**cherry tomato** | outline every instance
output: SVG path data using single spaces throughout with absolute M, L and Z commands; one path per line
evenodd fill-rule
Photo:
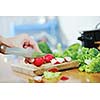
M 48 55 L 44 56 L 44 61 L 45 59 L 46 63 L 48 63 L 55 57 L 51 54 L 46 54 Z
M 44 63 L 44 59 L 41 57 L 37 58 L 34 58 L 33 64 L 37 66 L 38 67 L 39 67 Z

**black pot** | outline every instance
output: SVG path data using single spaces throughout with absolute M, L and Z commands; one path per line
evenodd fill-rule
M 91 48 L 96 47 L 97 49 L 98 45 L 94 43 L 97 41 L 100 41 L 100 29 L 95 29 L 97 30 L 93 30 L 83 31 L 81 33 L 81 37 L 78 37 L 78 40 L 82 41 L 82 45 L 86 47 Z

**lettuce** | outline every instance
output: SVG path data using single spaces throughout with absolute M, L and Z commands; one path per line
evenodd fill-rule
M 85 72 L 100 72 L 100 57 L 97 57 L 91 60 L 93 61 L 88 65 L 86 65 L 85 70 Z
M 63 55 L 64 57 L 68 56 L 72 58 L 74 60 L 78 59 L 75 57 L 77 57 L 79 48 L 81 48 L 81 45 L 78 43 L 76 43 L 70 46 L 64 51 Z
M 61 74 L 61 72 L 49 72 L 45 71 L 43 75 L 46 79 L 50 79 L 59 77 Z
M 97 56 L 99 52 L 96 48 L 91 48 L 91 49 L 83 47 L 80 49 L 79 49 L 77 57 L 76 57 L 79 62 L 80 62 L 81 66 L 85 65 L 85 63 L 86 65 L 85 60 L 91 60 Z
M 72 60 L 78 60 L 80 64 L 79 69 L 80 71 L 91 72 L 100 72 L 100 51 L 99 51 L 95 48 L 89 48 L 91 49 L 82 46 L 78 43 L 76 43 L 72 45 L 67 48 L 63 51 L 62 52 L 61 46 L 59 46 L 58 51 L 55 55 L 57 56 L 55 57 L 64 57 L 68 56 L 72 58 Z

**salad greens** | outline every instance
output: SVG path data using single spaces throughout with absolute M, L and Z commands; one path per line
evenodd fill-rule
M 90 72 L 100 72 L 100 57 L 96 56 L 97 57 L 93 58 L 89 64 L 84 64 L 84 65 L 79 67 L 80 72 L 81 71 Z
M 43 53 L 48 53 L 52 54 L 52 52 L 54 56 L 60 58 L 58 57 L 62 58 L 67 57 L 71 57 L 72 60 L 78 60 L 80 64 L 79 70 L 81 71 L 90 72 L 100 72 L 100 51 L 99 51 L 95 48 L 89 48 L 91 49 L 84 47 L 78 43 L 76 43 L 70 46 L 63 51 L 61 44 L 58 44 L 57 47 L 57 52 L 55 52 L 53 53 L 49 47 L 45 42 L 41 42 L 37 44 L 39 45 L 39 47 Z M 44 75 L 46 78 L 52 77 L 52 76 L 56 77 L 54 76 L 61 74 L 59 73 L 45 72 Z
M 43 75 L 46 79 L 50 79 L 59 77 L 61 74 L 61 72 L 49 72 L 45 71 Z
M 74 44 L 70 46 L 64 51 L 63 56 L 64 57 L 68 56 L 72 58 L 74 60 L 78 59 L 75 57 L 77 57 L 79 48 L 81 48 L 81 45 L 79 43 L 75 43 L 77 44 Z
M 79 70 L 81 71 L 90 72 L 100 72 L 100 51 L 99 51 L 95 48 L 89 48 L 91 49 L 84 47 L 78 43 L 77 43 L 75 44 L 74 44 L 70 46 L 63 51 L 57 50 L 59 51 L 57 54 L 56 52 L 56 57 L 64 57 L 68 56 L 72 58 L 72 60 L 78 60 L 80 64 Z
M 55 58 L 56 57 L 58 57 L 62 58 L 63 56 L 63 52 L 61 44 L 59 44 L 61 43 L 57 44 L 57 52 L 54 53 Z
M 78 50 L 78 54 L 76 58 L 77 58 L 77 60 L 82 64 L 80 65 L 84 65 L 85 64 L 85 60 L 91 60 L 97 56 L 99 52 L 96 48 L 91 48 L 91 49 L 83 47 Z

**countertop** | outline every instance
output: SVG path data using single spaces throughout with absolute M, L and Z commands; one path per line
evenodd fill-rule
M 7 62 L 0 56 L 0 83 L 27 83 L 29 79 L 33 79 L 33 77 L 28 75 L 23 74 L 16 72 L 15 72 L 12 70 L 10 62 L 9 63 L 5 63 Z M 79 69 L 70 69 L 72 70 L 67 70 L 62 72 L 62 75 L 67 76 L 69 79 L 65 81 L 60 81 L 58 82 L 69 83 L 99 83 L 100 81 L 100 73 L 91 73 L 81 72 L 77 70 Z

